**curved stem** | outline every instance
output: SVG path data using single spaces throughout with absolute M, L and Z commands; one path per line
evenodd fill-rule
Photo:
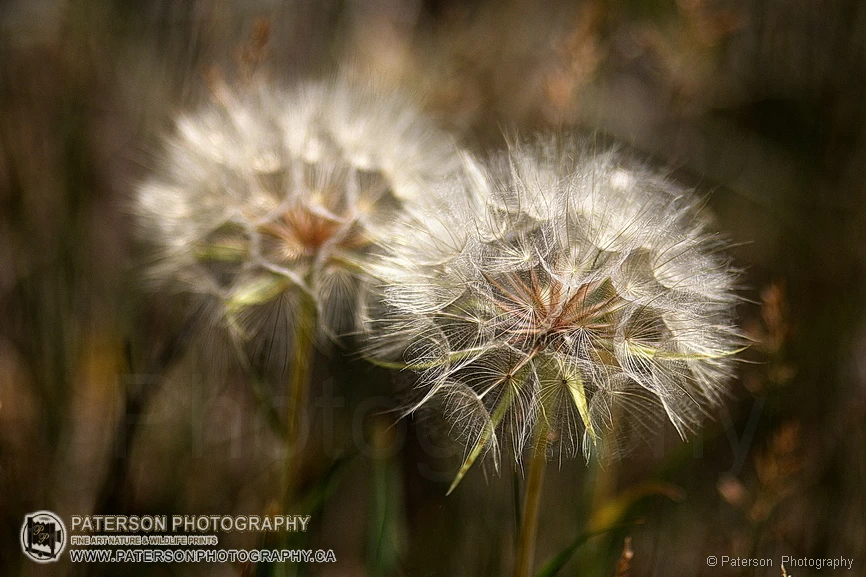
M 121 513 L 129 488 L 129 469 L 131 465 L 131 453 L 139 432 L 142 417 L 150 407 L 151 402 L 160 388 L 168 372 L 182 355 L 196 323 L 196 315 L 190 314 L 185 319 L 179 330 L 171 336 L 143 374 L 149 381 L 135 388 L 129 387 L 125 390 L 124 411 L 120 418 L 115 432 L 109 464 L 95 504 L 95 513 Z M 127 350 L 127 367 L 130 374 L 135 374 L 131 352 Z
M 532 573 L 538 525 L 538 515 L 540 506 L 546 462 L 546 440 L 547 432 L 545 427 L 540 427 L 537 433 L 535 447 L 530 461 L 525 494 L 523 512 L 518 539 L 514 573 L 515 577 L 529 577 Z

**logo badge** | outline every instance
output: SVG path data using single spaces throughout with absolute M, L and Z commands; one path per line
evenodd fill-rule
M 22 550 L 29 558 L 38 563 L 45 563 L 57 561 L 66 544 L 67 534 L 65 526 L 61 519 L 54 513 L 44 510 L 26 515 L 22 526 L 20 539 Z

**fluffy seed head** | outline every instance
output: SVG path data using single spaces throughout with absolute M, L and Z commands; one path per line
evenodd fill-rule
M 683 436 L 696 425 L 708 408 L 722 400 L 731 370 L 731 358 L 742 343 L 733 322 L 735 272 L 720 251 L 726 244 L 710 231 L 696 197 L 658 173 L 635 164 L 614 151 L 598 152 L 573 140 L 553 139 L 539 143 L 518 145 L 483 168 L 468 159 L 464 178 L 448 185 L 465 193 L 451 195 L 452 203 L 410 216 L 389 243 L 391 250 L 380 261 L 381 299 L 370 341 L 371 355 L 398 355 L 420 374 L 420 400 L 409 409 L 437 406 L 467 445 L 467 465 L 482 452 L 491 451 L 498 462 L 499 446 L 506 440 L 518 459 L 533 436 L 545 440 L 549 456 L 570 456 L 577 452 L 613 454 L 631 445 L 629 438 L 641 436 L 667 418 Z
M 138 188 L 135 208 L 143 237 L 156 249 L 150 270 L 152 283 L 161 288 L 202 295 L 215 302 L 223 320 L 246 337 L 272 339 L 291 334 L 292 321 L 305 301 L 318 307 L 319 328 L 336 335 L 355 329 L 355 302 L 366 277 L 366 263 L 384 228 L 434 181 L 460 166 L 451 140 L 435 128 L 409 102 L 398 96 L 342 79 L 285 91 L 261 86 L 217 90 L 213 99 L 195 112 L 181 116 L 148 180 Z

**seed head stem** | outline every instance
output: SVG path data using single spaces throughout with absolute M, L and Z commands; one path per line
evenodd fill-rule
M 284 511 L 288 513 L 297 496 L 299 478 L 304 460 L 303 450 L 299 443 L 302 423 L 308 406 L 309 380 L 315 352 L 315 342 L 314 329 L 317 319 L 317 311 L 313 300 L 306 298 L 298 310 L 298 317 L 295 326 L 294 345 L 292 353 L 294 358 L 290 368 L 287 386 L 287 398 L 285 436 L 286 454 L 283 505 Z
M 540 507 L 546 463 L 547 428 L 542 426 L 537 429 L 534 450 L 529 465 L 522 517 L 515 561 L 515 577 L 530 577 L 532 574 L 538 525 L 538 515 Z

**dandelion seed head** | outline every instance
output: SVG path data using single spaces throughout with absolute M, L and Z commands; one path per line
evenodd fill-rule
M 447 186 L 466 189 L 462 194 L 450 194 L 451 205 L 412 213 L 397 230 L 378 266 L 381 310 L 372 315 L 370 353 L 398 355 L 420 374 L 419 400 L 408 412 L 426 406 L 445 407 L 443 413 L 467 447 L 467 454 L 510 446 L 519 462 L 525 448 L 541 430 L 548 438 L 548 456 L 617 455 L 668 419 L 684 437 L 725 396 L 733 357 L 743 341 L 733 321 L 736 274 L 724 253 L 725 243 L 709 229 L 698 198 L 663 175 L 638 164 L 615 151 L 600 151 L 574 140 L 555 138 L 529 144 L 517 144 L 485 165 L 463 158 L 469 167 Z
M 367 262 L 391 221 L 426 191 L 430 183 L 461 167 L 456 146 L 404 97 L 342 77 L 335 81 L 310 83 L 287 91 L 257 84 L 231 89 L 222 85 L 207 103 L 179 118 L 147 180 L 137 190 L 135 209 L 143 238 L 155 249 L 149 270 L 151 283 L 158 288 L 199 295 L 218 301 L 224 323 L 240 335 L 270 341 L 284 337 L 304 299 L 311 299 L 318 309 L 319 330 L 334 337 L 355 330 L 357 303 L 367 276 Z

